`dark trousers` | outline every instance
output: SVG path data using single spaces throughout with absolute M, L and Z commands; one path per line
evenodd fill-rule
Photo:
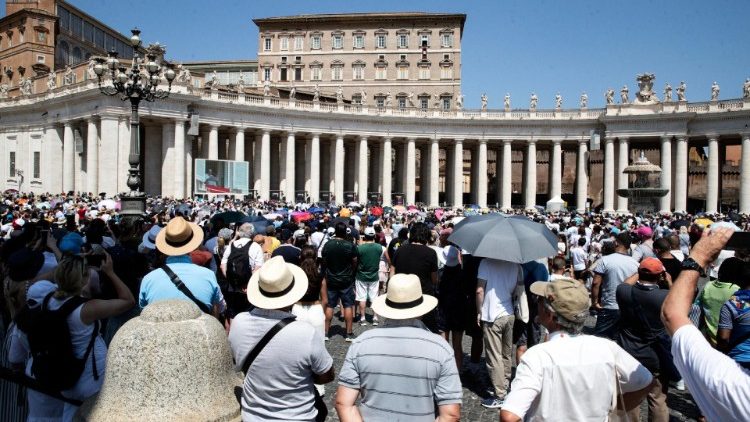
M 602 309 L 598 311 L 596 324 L 593 331 L 593 335 L 610 339 L 615 341 L 615 337 L 618 331 L 619 319 L 620 315 L 618 309 Z

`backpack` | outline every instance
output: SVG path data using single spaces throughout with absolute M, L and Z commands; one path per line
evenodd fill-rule
M 238 247 L 232 241 L 231 250 L 227 261 L 226 274 L 226 278 L 230 286 L 235 289 L 244 289 L 246 286 L 252 274 L 252 270 L 249 263 L 248 251 L 252 244 L 252 240 L 249 240 L 244 246 Z
M 75 386 L 84 370 L 86 361 L 90 354 L 94 363 L 93 368 L 94 379 L 98 378 L 93 350 L 94 342 L 98 333 L 98 320 L 95 324 L 91 338 L 83 358 L 77 358 L 73 350 L 70 330 L 67 320 L 68 316 L 77 308 L 88 300 L 79 296 L 75 296 L 66 301 L 58 310 L 48 310 L 48 303 L 54 292 L 47 295 L 39 308 L 31 311 L 29 329 L 27 333 L 32 359 L 31 373 L 38 382 L 52 390 L 57 391 L 67 390 Z

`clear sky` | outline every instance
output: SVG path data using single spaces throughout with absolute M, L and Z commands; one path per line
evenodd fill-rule
M 624 83 L 629 85 L 631 98 L 636 90 L 635 74 L 649 72 L 656 74 L 655 89 L 661 98 L 665 81 L 676 87 L 682 79 L 686 82 L 688 101 L 709 100 L 711 83 L 716 80 L 721 86 L 721 98 L 739 98 L 744 79 L 750 75 L 750 0 L 590 0 L 511 0 L 396 0 L 364 1 L 319 0 L 313 1 L 199 0 L 68 0 L 101 21 L 126 34 L 136 25 L 142 30 L 144 41 L 167 44 L 167 58 L 179 60 L 248 59 L 256 57 L 258 34 L 252 18 L 310 13 L 332 13 L 382 11 L 454 12 L 467 14 L 462 43 L 462 87 L 467 107 L 478 107 L 481 93 L 487 92 L 490 108 L 501 108 L 504 94 L 511 93 L 513 107 L 527 108 L 531 91 L 537 92 L 540 108 L 553 108 L 555 92 L 561 92 L 566 109 L 577 107 L 581 92 L 588 92 L 590 108 L 604 106 L 603 93 L 609 86 L 618 92 Z

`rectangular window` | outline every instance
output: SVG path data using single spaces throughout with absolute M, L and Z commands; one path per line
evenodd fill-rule
M 322 79 L 321 74 L 322 72 L 320 67 L 314 67 L 313 69 L 312 67 L 312 72 L 311 79 L 315 81 L 319 81 Z
M 280 50 L 284 51 L 288 50 L 289 46 L 289 41 L 288 37 L 281 37 L 280 40 Z
M 109 51 L 114 48 L 115 48 L 115 40 L 113 36 L 109 34 L 106 34 L 106 38 L 105 39 L 106 43 L 105 48 L 108 52 Z
M 294 69 L 294 80 L 297 81 L 302 81 L 302 68 L 298 67 Z
M 430 79 L 430 68 L 426 67 L 421 67 L 419 71 L 419 79 L 424 79 L 422 80 L 429 79 Z
M 343 45 L 343 36 L 341 35 L 335 35 L 333 38 L 333 48 L 336 49 L 341 49 Z
M 281 68 L 280 71 L 280 81 L 287 81 L 287 69 L 285 68 Z
M 294 47 L 295 51 L 299 51 L 303 50 L 304 44 L 304 38 L 301 36 L 296 36 L 294 40 Z
M 364 48 L 364 35 L 359 34 L 354 36 L 354 40 L 353 47 L 356 48 Z
M 406 98 L 404 97 L 398 97 L 398 108 L 403 109 L 406 107 Z
M 402 67 L 398 68 L 398 79 L 408 79 L 409 77 L 408 67 Z
M 271 68 L 264 68 L 264 81 L 271 81 Z
M 70 12 L 66 9 L 58 5 L 58 15 L 59 23 L 61 28 L 67 30 L 70 28 Z
M 332 80 L 341 80 L 343 79 L 342 74 L 343 74 L 342 70 L 343 68 L 339 66 L 332 68 Z
M 33 154 L 33 178 L 35 179 L 39 179 L 40 177 L 40 152 L 36 150 Z
M 72 13 L 71 18 L 71 30 L 74 35 L 79 38 L 82 38 L 83 34 L 83 23 L 82 18 Z
M 10 153 L 9 151 L 9 177 L 15 177 L 16 175 L 16 153 L 15 151 L 11 151 Z
M 378 108 L 383 108 L 385 105 L 385 98 L 381 96 L 376 98 L 376 104 Z
M 399 34 L 398 37 L 398 47 L 401 48 L 408 48 L 408 35 L 406 34 Z
M 376 68 L 376 79 L 383 80 L 387 78 L 387 68 L 381 67 L 383 68 Z
M 264 38 L 264 51 L 270 51 L 272 47 L 272 42 L 271 38 Z
M 379 48 L 386 48 L 386 36 L 381 34 L 376 36 L 376 47 Z
M 429 35 L 424 34 L 426 35 L 421 35 L 421 46 L 424 47 L 429 47 Z
M 89 42 L 94 43 L 94 29 L 93 25 L 89 22 L 84 22 L 84 36 L 85 40 Z
M 361 105 L 362 99 L 362 95 L 360 94 L 353 94 L 352 97 L 352 103 L 354 104 Z
M 321 48 L 321 37 L 319 36 L 313 36 L 312 39 L 312 49 L 316 49 L 316 50 Z
M 451 108 L 451 98 L 449 97 L 444 97 L 443 99 L 442 97 L 442 102 L 443 110 L 450 110 Z
M 421 97 L 419 98 L 420 102 L 420 108 L 424 110 L 428 109 L 429 103 L 429 97 Z
M 105 36 L 103 30 L 99 28 L 95 28 L 95 42 L 96 46 L 102 49 L 106 48 L 105 47 L 104 42 Z
M 441 43 L 442 47 L 446 47 L 449 48 L 453 46 L 453 34 L 447 33 L 446 34 L 442 34 L 441 41 Z
M 37 34 L 37 41 L 40 43 L 46 44 L 47 34 L 47 33 L 42 31 L 38 31 Z
M 363 80 L 364 78 L 364 67 L 362 66 L 355 66 L 353 69 L 353 79 L 356 80 Z
M 453 71 L 452 67 L 442 67 L 441 70 L 441 79 L 452 79 L 453 77 Z

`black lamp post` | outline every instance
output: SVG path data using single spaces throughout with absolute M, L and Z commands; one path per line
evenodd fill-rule
M 138 50 L 141 45 L 140 30 L 133 28 L 130 40 L 133 50 L 132 63 L 130 69 L 120 65 L 115 50 L 110 51 L 107 59 L 98 58 L 93 70 L 98 77 L 99 89 L 103 94 L 111 96 L 119 95 L 120 99 L 124 101 L 130 101 L 131 107 L 131 118 L 130 149 L 128 159 L 129 166 L 127 182 L 130 192 L 121 194 L 121 214 L 125 217 L 141 217 L 145 212 L 145 194 L 140 191 L 141 180 L 139 120 L 139 103 L 143 100 L 151 102 L 168 97 L 171 90 L 171 84 L 176 75 L 171 66 L 167 66 L 163 73 L 168 83 L 168 91 L 157 89 L 161 77 L 162 67 L 156 63 L 156 56 L 152 54 L 147 54 L 145 60 L 139 57 Z M 108 68 L 112 81 L 112 86 L 102 86 L 103 78 Z

